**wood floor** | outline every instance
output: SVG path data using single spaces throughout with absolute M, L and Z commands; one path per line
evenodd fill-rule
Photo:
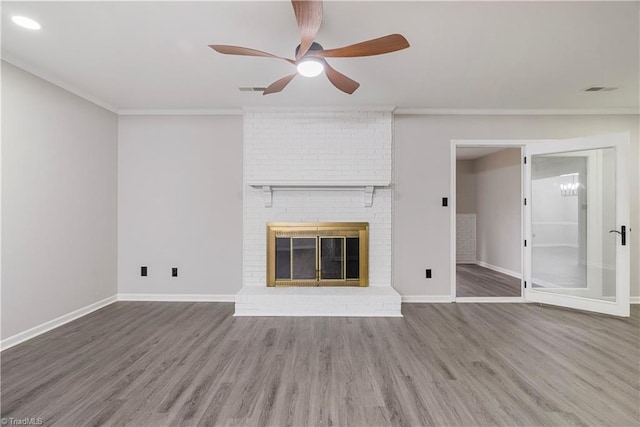
M 533 304 L 403 304 L 404 318 L 268 318 L 232 317 L 232 303 L 175 303 L 119 302 L 2 353 L 2 417 L 41 417 L 46 425 L 69 426 L 114 425 L 146 426 L 179 425 L 290 426 L 567 425 L 620 426 L 640 425 L 640 306 L 632 306 L 632 318 L 616 318 Z
M 520 279 L 474 264 L 456 264 L 456 296 L 461 297 L 521 297 L 521 283 Z

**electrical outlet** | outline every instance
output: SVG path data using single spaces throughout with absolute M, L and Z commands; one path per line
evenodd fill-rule
M 178 275 L 178 269 L 177 267 L 173 267 L 172 270 L 172 277 L 177 277 Z
M 433 278 L 432 277 L 432 270 L 430 269 L 426 269 L 426 274 L 425 274 L 427 279 Z
M 141 266 L 141 275 L 142 277 L 146 277 L 148 274 L 148 270 L 147 266 Z

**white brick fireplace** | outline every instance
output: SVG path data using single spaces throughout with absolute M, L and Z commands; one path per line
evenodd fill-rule
M 291 109 L 246 109 L 244 115 L 243 253 L 243 289 L 236 295 L 236 315 L 275 315 L 400 316 L 400 295 L 391 287 L 392 167 L 392 108 L 381 108 L 374 110 L 323 111 Z M 266 226 L 267 222 L 368 222 L 370 227 L 369 242 L 369 287 L 361 288 L 266 288 Z

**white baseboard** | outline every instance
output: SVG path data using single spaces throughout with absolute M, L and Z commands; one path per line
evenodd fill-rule
M 452 297 L 449 295 L 402 295 L 402 303 L 452 303 L 453 301 Z
M 235 302 L 235 294 L 118 294 L 118 301 L 139 301 L 162 302 Z
M 69 313 L 12 336 L 0 341 L 0 351 L 3 351 L 30 339 L 63 325 L 93 312 L 117 301 L 117 296 L 114 295 Z
M 37 336 L 98 310 L 117 301 L 155 301 L 178 302 L 235 302 L 235 294 L 118 294 L 89 305 L 62 316 L 0 341 L 0 351 L 3 351 Z M 403 303 L 453 303 L 454 299 L 449 295 L 405 295 L 401 297 Z M 455 299 L 456 303 L 475 303 L 480 302 L 505 303 L 528 302 L 520 297 L 460 297 Z M 631 304 L 640 304 L 640 296 L 633 296 L 629 298 Z
M 521 274 L 504 268 L 492 265 L 482 261 L 477 260 L 475 263 L 480 266 L 488 269 L 508 275 L 516 278 L 521 279 Z

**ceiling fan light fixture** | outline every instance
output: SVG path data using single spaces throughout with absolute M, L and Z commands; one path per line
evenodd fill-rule
M 315 59 L 307 58 L 299 62 L 297 66 L 297 70 L 299 74 L 305 77 L 315 77 L 321 74 L 324 70 L 324 66 L 320 61 Z

